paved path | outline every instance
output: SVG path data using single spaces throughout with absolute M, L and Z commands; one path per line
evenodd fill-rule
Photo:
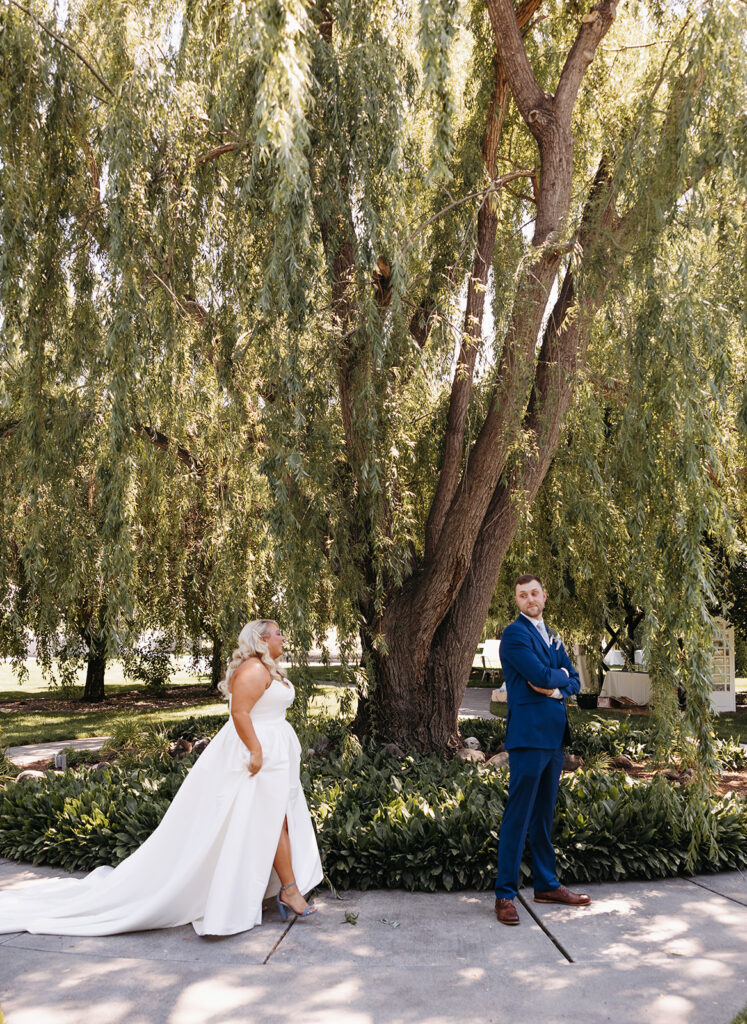
M 63 749 L 70 748 L 77 750 L 100 750 L 109 737 L 91 737 L 82 739 L 58 741 L 6 748 L 5 754 L 15 765 L 24 766 L 34 763 L 45 758 L 51 758 Z
M 465 693 L 459 713 L 459 718 L 469 717 L 494 718 L 490 710 L 490 703 L 492 692 L 491 688 L 468 687 Z
M 112 1024 L 456 1024 L 728 1024 L 747 1003 L 747 874 L 729 873 L 700 878 L 587 886 L 595 902 L 581 911 L 532 903 L 528 892 L 519 906 L 521 927 L 508 928 L 495 922 L 489 893 L 415 894 L 396 891 L 348 892 L 340 902 L 323 890 L 315 897 L 321 913 L 314 920 L 283 925 L 273 907 L 260 928 L 229 938 L 199 938 L 190 927 L 96 938 L 0 934 L 0 1000 L 7 1024 L 79 1024 L 96 1019 Z M 38 878 L 62 876 L 62 872 L 0 861 L 0 887 L 15 887 Z M 355 926 L 345 922 L 345 914 L 358 914 Z

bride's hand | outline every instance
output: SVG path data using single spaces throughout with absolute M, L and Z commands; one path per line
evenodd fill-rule
M 263 760 L 261 747 L 257 749 L 250 751 L 250 759 L 248 769 L 252 776 L 256 775 L 262 767 Z

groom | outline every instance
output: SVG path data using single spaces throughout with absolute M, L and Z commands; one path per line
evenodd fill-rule
M 500 830 L 495 910 L 498 921 L 507 925 L 519 925 L 519 917 L 513 902 L 518 890 L 521 860 L 527 834 L 531 846 L 535 902 L 582 906 L 591 903 L 589 896 L 570 892 L 556 877 L 554 850 L 551 837 L 554 812 L 563 760 L 563 744 L 570 741 L 564 698 L 579 692 L 579 676 L 558 636 L 549 632 L 542 618 L 547 595 L 540 580 L 535 575 L 522 575 L 515 581 L 514 595 L 520 614 L 503 632 L 500 644 L 500 658 L 506 682 L 508 703 L 506 748 L 509 756 L 509 792 Z

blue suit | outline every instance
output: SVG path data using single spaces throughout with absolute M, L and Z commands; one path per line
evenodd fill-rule
M 523 614 L 503 631 L 500 646 L 500 656 L 507 689 L 508 710 L 505 748 L 509 754 L 509 793 L 500 829 L 496 897 L 513 899 L 517 894 L 522 853 L 528 835 L 532 854 L 534 892 L 547 892 L 560 886 L 555 871 L 555 855 L 551 837 L 554 811 L 563 759 L 563 744 L 570 741 L 565 701 L 537 693 L 526 682 L 547 689 L 558 689 L 564 698 L 579 692 L 580 686 L 579 675 L 558 637 L 548 646 L 535 625 Z

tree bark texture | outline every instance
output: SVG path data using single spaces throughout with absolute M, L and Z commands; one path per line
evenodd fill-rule
M 220 638 L 213 636 L 212 641 L 211 666 L 211 689 L 216 691 L 222 675 L 222 643 Z
M 105 697 L 104 683 L 106 666 L 105 644 L 98 640 L 90 639 L 87 663 L 87 670 L 83 698 L 83 702 L 96 703 L 103 701 Z

